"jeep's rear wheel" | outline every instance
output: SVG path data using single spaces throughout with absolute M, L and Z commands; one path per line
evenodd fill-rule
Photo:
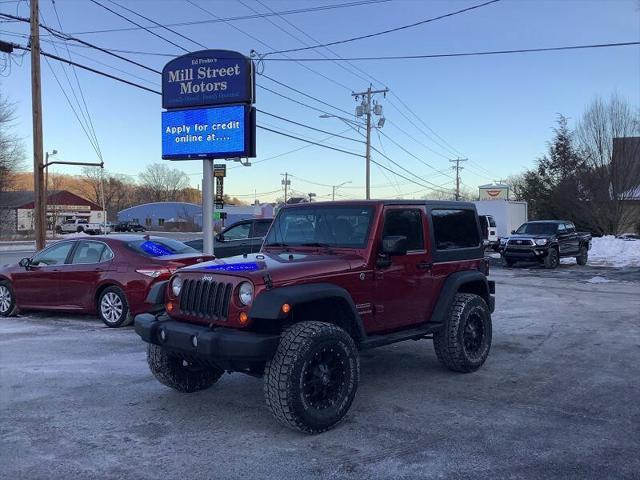
M 189 361 L 176 354 L 171 353 L 157 345 L 149 344 L 147 351 L 147 361 L 151 371 L 158 381 L 167 386 L 181 392 L 190 393 L 206 389 L 210 387 L 217 382 L 224 372 L 222 369 L 202 366 Z
M 330 429 L 344 417 L 353 402 L 359 381 L 359 356 L 354 342 L 347 332 L 335 325 L 322 322 L 311 321 L 295 324 L 283 333 L 279 346 L 273 359 L 267 363 L 265 370 L 264 385 L 265 398 L 267 405 L 277 420 L 286 426 L 308 433 L 319 433 Z
M 490 312 L 486 302 L 479 296 L 474 294 L 458 293 L 455 297 L 444 326 L 441 330 L 434 335 L 434 348 L 439 361 L 450 370 L 465 373 L 475 371 L 483 365 L 489 353 L 492 336 L 492 326 Z

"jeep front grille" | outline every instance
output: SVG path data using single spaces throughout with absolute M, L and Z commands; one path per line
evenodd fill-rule
M 185 280 L 182 289 L 180 296 L 180 310 L 186 314 L 191 315 L 219 320 L 227 320 L 229 307 L 233 289 L 233 285 L 229 283 L 199 280 Z

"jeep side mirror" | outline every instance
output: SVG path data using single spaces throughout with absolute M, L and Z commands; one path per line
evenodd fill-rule
M 511 234 L 516 234 L 516 232 L 517 231 L 513 230 L 512 229 Z
M 28 268 L 29 267 L 31 263 L 31 260 L 32 259 L 24 257 L 26 258 L 22 258 L 19 262 L 19 266 L 24 268 Z
M 216 240 L 220 242 L 224 242 L 224 235 L 222 233 L 218 233 L 220 234 L 217 234 L 215 238 L 216 238 Z
M 407 252 L 407 236 L 396 235 L 398 236 L 387 236 L 383 237 L 382 242 L 382 246 L 381 253 L 391 256 L 405 255 Z

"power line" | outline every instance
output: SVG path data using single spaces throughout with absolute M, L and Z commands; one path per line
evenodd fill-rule
M 143 29 L 149 33 L 186 52 L 189 50 L 170 40 L 165 37 L 154 32 L 148 28 L 137 23 L 126 16 L 119 13 L 101 3 L 96 0 L 88 0 L 93 3 L 130 23 L 139 27 Z
M 347 86 L 318 71 L 313 69 L 306 65 L 296 62 L 296 60 L 290 56 L 285 54 L 285 57 L 298 64 L 307 70 L 323 78 L 334 84 L 346 89 L 350 91 L 351 89 Z M 273 49 L 273 47 L 257 37 L 238 27 L 232 23 L 224 20 L 224 23 L 242 34 L 264 46 L 267 48 Z M 211 16 L 219 19 L 219 17 L 209 10 L 197 4 L 191 0 L 185 0 L 185 1 Z
M 256 109 L 258 112 L 290 123 L 323 133 L 327 134 L 331 134 L 332 136 L 352 141 L 363 144 L 366 143 L 360 140 L 334 133 L 321 129 L 316 128 L 296 121 L 292 120 L 258 109 Z
M 263 73 L 259 73 L 260 76 L 269 80 L 277 84 L 293 91 L 297 93 L 313 100 L 317 102 L 330 107 L 347 115 L 351 115 L 351 113 L 322 100 L 315 97 L 302 91 L 273 78 Z
M 235 21 L 240 20 L 247 20 L 277 15 L 290 15 L 314 12 L 358 6 L 364 6 L 389 2 L 392 0 L 363 0 L 361 1 L 355 1 L 338 4 L 320 5 L 319 6 L 288 10 L 271 13 L 247 15 L 207 20 L 190 21 L 166 24 L 169 27 L 175 27 L 196 25 Z M 142 28 L 132 27 L 120 28 L 96 30 L 72 32 L 70 34 L 77 35 L 104 33 L 110 33 L 139 30 Z M 20 0 L 10 0 L 15 4 Z M 154 26 L 150 26 L 147 28 L 159 28 Z
M 296 52 L 301 51 L 347 43 L 364 39 L 370 38 L 395 32 L 411 28 L 460 14 L 489 5 L 501 1 L 499 0 L 490 0 L 490 1 L 463 9 L 410 24 L 374 33 L 331 42 L 320 45 L 304 47 L 268 52 L 265 56 L 277 54 Z
M 72 36 L 54 29 L 40 23 L 40 26 L 51 33 L 54 37 L 66 40 L 71 40 L 79 43 L 89 48 L 95 49 L 109 55 L 157 74 L 161 74 L 161 71 L 155 69 L 123 56 L 116 53 L 112 50 L 104 48 L 78 38 Z M 28 18 L 11 15 L 10 14 L 0 13 L 0 17 L 15 19 L 22 22 L 29 23 L 30 21 Z M 166 54 L 173 57 L 174 55 Z M 129 51 L 124 53 L 130 53 Z
M 276 130 L 259 125 L 256 127 L 279 135 L 306 142 L 314 145 L 333 150 L 343 153 L 359 157 L 364 157 L 363 155 L 337 148 L 324 145 L 320 143 L 308 140 L 303 138 L 288 134 L 280 132 Z
M 414 55 L 382 56 L 341 58 L 296 58 L 295 60 L 299 62 L 341 61 L 392 60 L 415 59 L 422 59 L 452 57 L 484 56 L 495 55 L 525 53 L 572 50 L 601 48 L 618 47 L 640 45 L 640 41 L 633 41 L 631 42 L 622 42 L 580 45 L 563 46 L 555 47 L 546 47 L 523 49 L 517 49 L 490 51 L 483 51 L 456 53 L 436 54 Z M 263 61 L 291 61 L 286 58 L 264 58 Z

